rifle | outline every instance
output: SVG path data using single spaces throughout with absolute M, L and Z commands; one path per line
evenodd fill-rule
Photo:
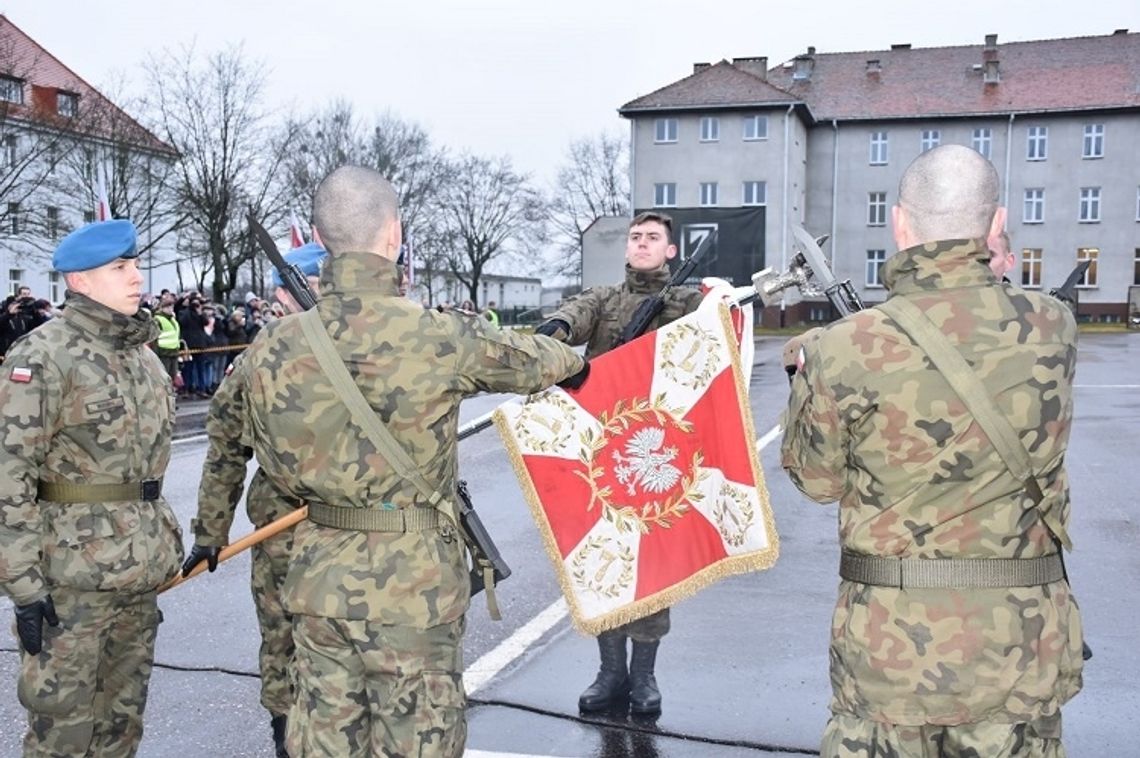
M 1077 293 L 1076 286 L 1083 278 L 1087 270 L 1091 264 L 1091 260 L 1085 260 L 1078 264 L 1069 275 L 1061 286 L 1050 290 L 1049 294 L 1067 305 L 1075 314 L 1077 306 Z
M 712 246 L 719 234 L 715 228 L 700 244 L 697 249 L 676 271 L 659 293 L 642 301 L 638 306 L 630 320 L 622 330 L 614 347 L 630 342 L 645 333 L 664 308 L 666 297 L 673 287 L 684 282 L 692 274 L 700 260 Z
M 486 578 L 483 573 L 484 569 L 492 570 L 495 583 L 510 576 L 511 572 L 474 508 L 464 481 L 460 480 L 457 487 L 459 523 L 458 528 L 471 555 L 474 566 L 471 570 L 471 595 L 476 595 L 485 588 Z M 316 306 L 317 299 L 304 275 L 296 265 L 288 264 L 278 250 L 270 235 L 256 219 L 251 208 L 248 214 L 249 224 L 255 238 L 278 272 L 286 288 L 303 310 L 308 311 Z M 497 608 L 492 608 L 492 618 L 498 618 Z
M 771 267 L 752 275 L 753 285 L 758 297 L 765 306 L 770 304 L 781 291 L 793 287 L 798 288 L 804 296 L 825 295 L 842 318 L 864 309 L 864 304 L 849 280 L 838 281 L 820 247 L 829 238 L 825 235 L 815 240 L 802 226 L 794 225 L 793 230 L 796 252 L 787 272 L 778 275 Z

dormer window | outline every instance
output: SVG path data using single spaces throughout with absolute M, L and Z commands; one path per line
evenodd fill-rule
M 0 100 L 19 105 L 23 105 L 24 101 L 23 94 L 23 80 L 8 76 L 0 75 Z
M 61 91 L 57 93 L 57 114 L 65 118 L 75 118 L 78 114 L 78 94 Z

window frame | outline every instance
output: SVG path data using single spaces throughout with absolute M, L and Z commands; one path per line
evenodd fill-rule
M 768 141 L 768 116 L 761 114 L 748 115 L 743 118 L 742 136 L 742 140 L 748 142 Z M 749 127 L 750 123 L 755 133 L 753 136 L 749 136 Z M 762 135 L 758 126 L 762 122 L 764 126 Z
M 1082 143 L 1082 160 L 1092 160 L 1104 158 L 1105 139 L 1105 124 L 1101 123 L 1084 124 Z M 1093 130 L 1091 134 L 1089 130 Z
M 1045 188 L 1025 188 L 1023 191 L 1023 209 L 1022 224 L 1040 224 L 1044 223 L 1045 213 Z M 1038 217 L 1032 218 L 1029 212 L 1031 202 L 1033 203 L 1039 211 Z M 1039 197 L 1031 198 L 1029 193 L 1039 193 Z
M 72 119 L 78 117 L 79 105 L 79 94 L 62 90 L 57 92 L 56 112 L 60 117 Z M 65 108 L 65 103 L 71 104 Z
M 742 206 L 751 207 L 766 207 L 767 203 L 767 189 L 765 180 L 744 180 L 742 183 L 742 189 L 741 202 Z M 758 193 L 762 198 L 758 201 L 749 201 L 748 196 L 750 185 L 758 189 Z
M 717 207 L 719 203 L 719 187 L 718 182 L 699 182 L 699 203 L 700 207 Z
M 1102 198 L 1102 187 L 1098 186 L 1080 187 L 1079 192 L 1078 223 L 1099 223 L 1103 220 L 1101 214 Z
M 889 133 L 885 131 L 870 132 L 869 147 L 869 165 L 889 165 Z M 877 153 L 881 152 L 881 158 L 876 159 Z
M 937 147 L 941 144 L 941 129 L 925 129 L 921 131 L 920 146 L 920 153 L 924 153 Z
M 677 118 L 662 117 L 655 120 L 654 144 L 672 144 L 677 142 L 679 129 Z M 670 138 L 670 130 L 672 134 Z
M 720 119 L 716 116 L 701 116 L 699 124 L 699 142 L 705 143 L 720 142 Z
M 663 208 L 676 207 L 676 182 L 660 182 L 654 184 L 654 207 Z M 668 196 L 671 196 L 671 203 Z
M 1027 126 L 1026 161 L 1045 161 L 1048 157 L 1048 126 Z M 1038 152 L 1034 147 L 1040 147 L 1039 154 L 1035 154 Z
M 25 80 L 18 77 L 8 75 L 0 74 L 0 102 L 4 102 L 15 105 L 21 106 L 25 104 L 24 91 Z
M 872 227 L 885 227 L 887 220 L 887 192 L 883 191 L 868 192 L 867 211 L 867 226 Z
M 990 160 L 992 155 L 992 129 L 988 127 L 978 127 L 973 130 L 972 137 L 972 145 L 973 149 L 988 160 Z M 979 145 L 984 146 L 985 150 L 979 149 Z
M 1100 247 L 1087 246 L 1077 248 L 1077 266 L 1087 259 L 1091 261 L 1090 265 L 1085 271 L 1081 279 L 1076 286 L 1081 289 L 1094 289 L 1098 287 L 1098 271 Z
M 1023 248 L 1021 252 L 1021 261 L 1020 286 L 1025 289 L 1041 289 L 1043 263 L 1043 248 Z
M 887 259 L 886 253 L 886 249 L 870 249 L 866 251 L 865 266 L 865 287 L 869 289 L 882 289 L 886 287 L 882 282 L 880 272 Z M 874 260 L 872 257 L 873 253 L 875 256 Z M 877 264 L 872 268 L 873 263 Z

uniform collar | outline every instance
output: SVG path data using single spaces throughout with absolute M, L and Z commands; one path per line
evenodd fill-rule
M 349 252 L 329 256 L 327 263 L 322 269 L 319 286 L 322 297 L 364 293 L 383 295 L 398 295 L 399 289 L 398 272 L 395 262 L 376 254 Z
M 983 286 L 997 281 L 987 265 L 991 254 L 983 239 L 960 239 L 933 242 L 915 246 L 898 252 L 885 263 L 883 269 L 883 282 L 893 295 L 926 290 Z
M 66 322 L 75 326 L 97 340 L 105 341 L 116 349 L 121 349 L 146 344 L 158 336 L 159 330 L 153 320 L 141 309 L 132 316 L 125 315 L 77 292 L 67 290 L 62 317 Z
M 646 271 L 635 270 L 627 263 L 625 267 L 625 285 L 631 292 L 641 294 L 656 294 L 662 290 L 669 280 L 672 273 L 666 264 L 654 270 Z

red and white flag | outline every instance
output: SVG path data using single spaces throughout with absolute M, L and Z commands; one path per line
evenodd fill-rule
M 751 307 L 729 309 L 730 288 L 718 287 L 708 294 L 697 311 L 591 361 L 591 376 L 578 392 L 551 388 L 496 410 L 495 419 L 566 596 L 574 625 L 587 634 L 596 634 L 660 610 L 729 575 L 769 568 L 778 557 L 778 539 L 757 451 L 739 344 L 751 344 Z
M 97 200 L 95 217 L 97 221 L 104 221 L 111 220 L 111 210 L 108 197 L 104 173 L 102 166 L 100 165 L 98 172 L 96 191 L 96 200 Z
M 294 211 L 290 209 L 290 234 L 291 238 L 290 249 L 298 248 L 306 244 L 306 242 L 298 219 Z

